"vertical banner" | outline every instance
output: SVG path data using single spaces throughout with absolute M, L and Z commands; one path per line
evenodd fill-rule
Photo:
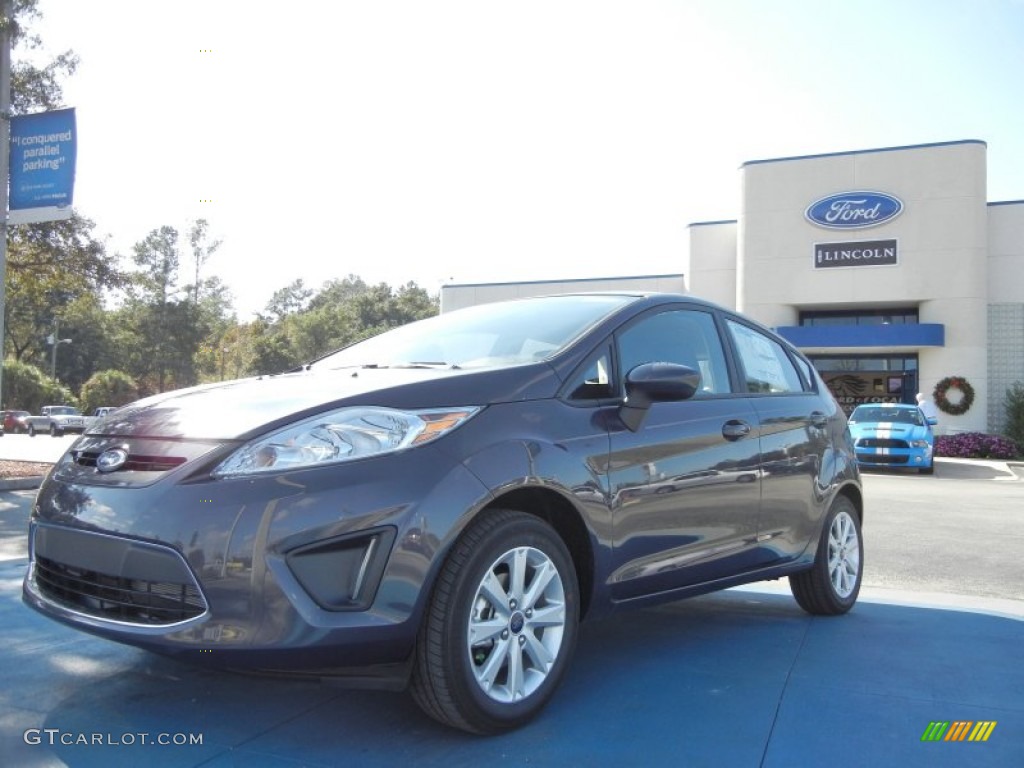
M 76 126 L 74 108 L 12 117 L 10 123 L 10 191 L 8 224 L 24 224 L 67 219 L 71 217 L 76 157 Z

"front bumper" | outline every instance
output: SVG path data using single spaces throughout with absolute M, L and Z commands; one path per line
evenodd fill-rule
M 933 456 L 931 448 L 902 447 L 878 448 L 868 448 L 857 445 L 855 449 L 856 460 L 860 466 L 891 467 L 927 468 L 932 466 Z
M 154 482 L 136 487 L 89 480 L 95 469 L 58 468 L 40 489 L 30 526 L 30 564 L 23 587 L 24 602 L 48 616 L 85 631 L 160 653 L 227 668 L 332 676 L 401 666 L 411 654 L 431 579 L 465 514 L 487 502 L 487 490 L 465 468 L 427 445 L 403 455 L 259 477 L 215 480 L 196 473 L 193 462 L 166 472 Z

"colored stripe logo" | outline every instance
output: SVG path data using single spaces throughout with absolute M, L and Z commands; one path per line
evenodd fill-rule
M 966 741 L 979 742 L 988 740 L 997 724 L 997 721 L 931 721 L 922 736 L 920 741 Z

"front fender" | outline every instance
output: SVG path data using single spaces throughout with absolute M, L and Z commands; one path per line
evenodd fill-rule
M 584 581 L 592 584 L 591 574 L 611 572 L 613 534 L 608 481 L 606 471 L 609 442 L 600 409 L 569 408 L 556 400 L 500 406 L 480 415 L 490 417 L 476 433 L 500 439 L 474 444 L 465 451 L 463 464 L 490 492 L 490 499 L 479 508 L 469 510 L 452 530 L 452 542 L 479 512 L 488 507 L 521 509 L 547 518 L 567 542 L 574 537 L 589 550 L 588 557 L 580 558 L 588 572 Z M 604 589 L 604 584 L 594 583 L 595 592 Z M 535 427 L 544 424 L 544 437 Z M 602 600 L 589 600 L 592 605 L 604 604 Z

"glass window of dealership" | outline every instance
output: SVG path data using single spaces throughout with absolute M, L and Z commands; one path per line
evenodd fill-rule
M 687 292 L 738 310 L 771 327 L 809 355 L 846 408 L 863 401 L 913 401 L 918 390 L 930 394 L 939 381 L 951 376 L 966 379 L 976 392 L 974 404 L 960 416 L 939 413 L 943 431 L 1002 431 L 1006 389 L 1024 378 L 1024 200 L 987 202 L 987 144 L 979 140 L 950 142 L 753 161 L 740 166 L 741 207 L 736 219 L 690 224 L 681 274 L 585 280 L 443 286 L 442 311 L 504 298 L 570 290 L 647 290 Z

